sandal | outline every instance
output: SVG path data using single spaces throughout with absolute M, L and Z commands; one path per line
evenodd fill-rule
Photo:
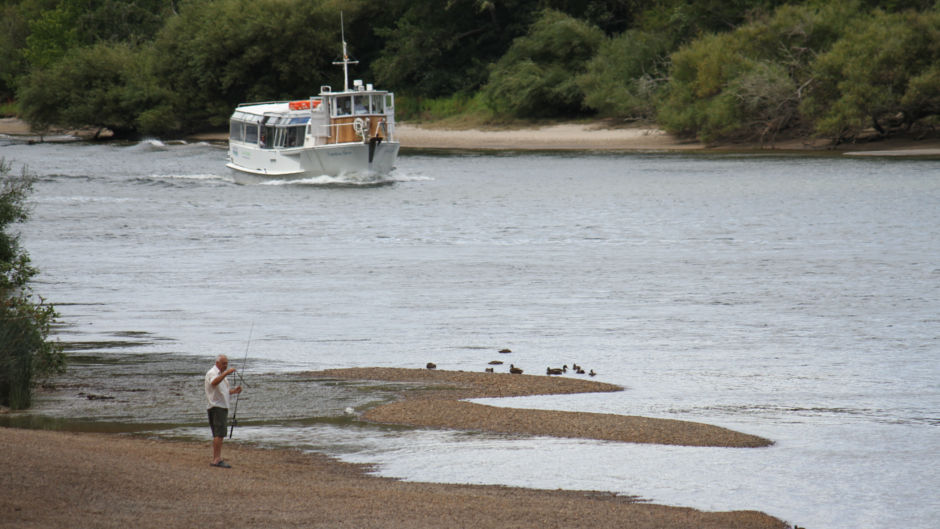
M 221 460 L 217 463 L 210 463 L 210 467 L 211 466 L 223 468 L 231 468 L 231 465 L 230 465 L 223 460 Z

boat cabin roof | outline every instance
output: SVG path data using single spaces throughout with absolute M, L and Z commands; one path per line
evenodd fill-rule
M 358 80 L 356 86 L 351 90 L 333 92 L 330 86 L 322 86 L 319 95 L 306 100 L 292 101 L 280 101 L 238 104 L 231 118 L 247 121 L 260 121 L 264 115 L 274 115 L 304 117 L 310 115 L 311 111 L 322 103 L 329 105 L 329 100 L 353 96 L 375 96 L 384 97 L 391 94 L 388 90 L 374 90 L 371 84 L 363 87 Z

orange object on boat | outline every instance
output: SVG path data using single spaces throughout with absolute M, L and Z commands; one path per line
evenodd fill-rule
M 299 101 L 293 101 L 289 102 L 289 106 L 290 110 L 303 110 L 310 109 L 311 104 L 309 100 L 301 100 Z

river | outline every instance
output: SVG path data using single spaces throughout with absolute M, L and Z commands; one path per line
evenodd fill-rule
M 37 174 L 31 221 L 22 226 L 22 242 L 41 272 L 34 286 L 61 314 L 56 337 L 83 354 L 174 355 L 193 359 L 197 409 L 202 374 L 221 351 L 238 362 L 250 344 L 250 373 L 276 373 L 354 366 L 420 367 L 432 360 L 441 369 L 483 370 L 499 349 L 511 348 L 510 361 L 537 375 L 548 366 L 577 363 L 626 389 L 621 393 L 481 400 L 495 405 L 652 416 L 710 423 L 773 439 L 777 444 L 765 449 L 690 448 L 328 424 L 260 424 L 243 430 L 249 440 L 317 449 L 349 461 L 374 463 L 378 474 L 412 480 L 614 491 L 661 503 L 710 510 L 757 509 L 810 529 L 933 528 L 940 517 L 940 478 L 937 473 L 940 438 L 940 161 L 930 160 L 743 154 L 493 153 L 404 151 L 392 176 L 376 181 L 319 178 L 300 183 L 237 185 L 224 167 L 225 150 L 216 145 L 149 141 L 133 144 L 1 144 L 0 156 Z M 206 436 L 194 423 L 175 432 Z

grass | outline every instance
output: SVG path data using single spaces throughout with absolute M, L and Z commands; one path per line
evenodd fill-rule
M 451 96 L 435 98 L 416 97 L 405 95 L 398 96 L 396 103 L 396 115 L 397 119 L 414 123 L 433 124 L 448 128 L 472 128 L 487 124 L 494 120 L 495 114 L 488 108 L 480 94 L 455 94 Z
M 0 102 L 0 117 L 16 117 L 18 114 L 18 107 L 14 101 L 7 101 L 5 102 Z
M 425 128 L 433 128 L 453 130 L 480 129 L 513 129 L 554 124 L 565 122 L 588 122 L 595 121 L 597 117 L 583 117 L 576 119 L 550 118 L 520 118 L 497 113 L 488 105 L 481 93 L 471 94 L 457 94 L 450 96 L 435 98 L 414 97 L 402 94 L 396 97 L 396 117 L 398 121 L 421 125 Z

